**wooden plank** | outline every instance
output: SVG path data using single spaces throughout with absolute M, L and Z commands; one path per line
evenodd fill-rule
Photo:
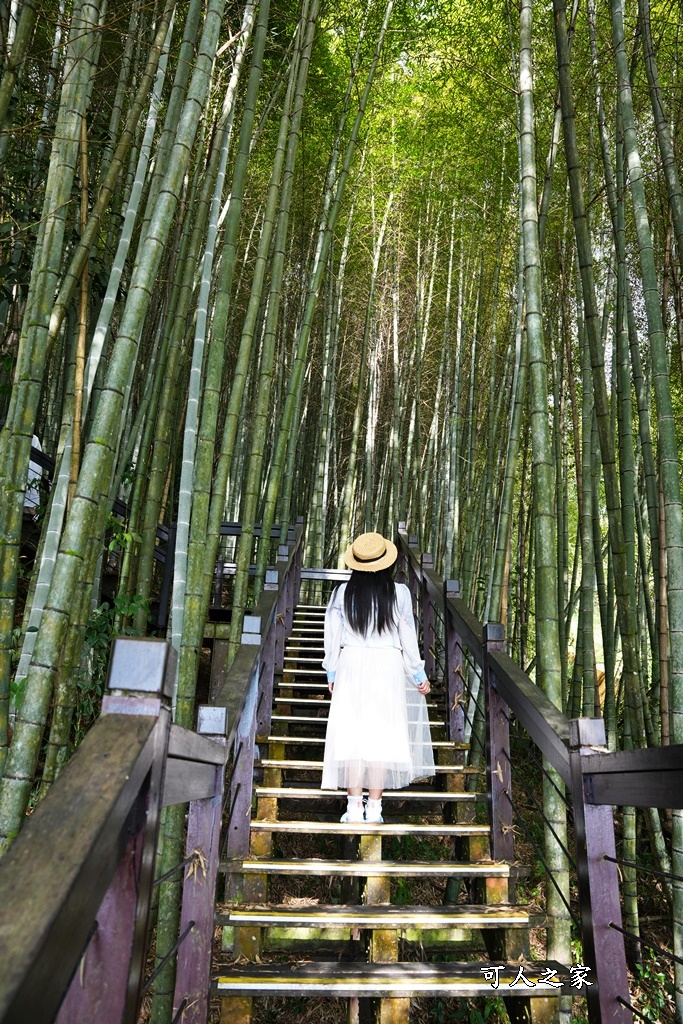
M 213 795 L 215 788 L 215 781 L 216 765 L 192 761 L 169 758 L 165 774 L 162 805 L 164 807 L 196 800 L 207 799 Z
M 570 785 L 569 754 L 569 721 L 505 652 L 497 652 L 490 655 L 490 661 L 495 677 L 496 688 L 532 740 L 556 769 L 566 784 Z
M 182 1015 L 183 1024 L 206 1024 L 207 1019 L 214 929 L 215 892 L 220 852 L 220 839 L 224 780 L 221 768 L 213 766 L 211 770 L 214 777 L 214 790 L 209 799 L 194 800 L 189 807 L 185 857 L 199 858 L 186 868 L 183 889 L 181 918 L 179 931 L 181 935 L 190 927 L 189 933 L 178 952 L 173 1012 L 173 1019 L 184 1001 L 185 1009 Z
M 439 803 L 458 801 L 471 802 L 487 799 L 486 793 L 462 792 L 443 792 L 432 790 L 414 790 L 407 789 L 395 791 L 383 791 L 382 800 L 398 800 L 421 801 Z M 291 787 L 255 787 L 255 794 L 260 797 L 283 799 L 346 799 L 346 792 L 337 790 L 324 790 L 317 788 Z
M 622 806 L 673 808 L 683 808 L 683 745 L 679 745 L 613 752 L 596 752 L 581 757 L 581 766 L 585 782 L 586 801 L 590 804 L 606 804 Z
M 261 653 L 259 647 L 248 645 L 240 645 L 229 673 L 225 678 L 222 685 L 212 700 L 212 704 L 227 708 L 229 730 L 228 735 L 228 748 L 231 745 L 240 719 L 253 674 Z
M 312 745 L 325 743 L 325 737 L 293 736 L 275 736 L 271 735 L 266 738 L 266 742 L 282 744 Z M 443 748 L 453 750 L 469 750 L 469 744 L 461 743 L 456 743 L 450 740 L 432 740 L 432 746 L 436 748 Z
M 227 752 L 225 744 L 182 727 L 174 723 L 171 727 L 168 749 L 168 757 L 200 762 L 207 764 L 223 765 L 227 758 Z
M 81 957 L 93 920 L 117 868 L 127 838 L 126 824 L 158 750 L 157 729 L 168 729 L 168 713 L 164 710 L 159 720 L 143 716 L 102 715 L 92 728 L 51 789 L 48 799 L 41 802 L 0 864 L 0 964 L 0 1019 L 6 1024 L 53 1019 L 70 978 Z
M 342 927 L 357 927 L 367 929 L 437 928 L 445 927 L 472 928 L 520 928 L 529 926 L 529 915 L 525 910 L 511 906 L 471 906 L 463 905 L 432 907 L 428 906 L 402 906 L 382 903 L 353 906 L 329 904 L 309 905 L 300 907 L 287 905 L 251 906 L 240 904 L 216 913 L 216 922 L 223 926 L 254 926 L 323 927 L 327 929 Z
M 425 825 L 390 823 L 377 824 L 365 823 L 349 824 L 338 822 L 262 820 L 253 820 L 251 824 L 251 832 L 295 832 L 309 834 L 370 835 L 380 834 L 396 836 L 401 835 L 427 836 L 432 835 L 456 836 L 489 835 L 489 825 Z
M 604 805 L 665 808 L 671 809 L 683 807 L 683 767 L 676 771 L 664 770 L 660 772 L 653 771 L 640 776 L 636 773 L 628 773 L 624 776 L 617 776 L 613 774 L 587 773 L 584 767 L 584 778 L 586 783 L 587 803 L 591 805 Z
M 519 965 L 507 966 L 499 972 L 499 985 L 494 991 L 492 984 L 491 963 L 410 963 L 388 964 L 308 962 L 288 965 L 278 964 L 248 964 L 232 965 L 229 970 L 216 978 L 214 989 L 219 993 L 246 993 L 276 996 L 316 996 L 346 998 L 360 995 L 364 997 L 413 997 L 421 995 L 468 998 L 500 996 L 511 997 L 517 996 L 528 997 L 531 990 L 522 983 L 513 985 Z M 567 969 L 552 961 L 524 963 L 524 974 L 534 985 L 534 993 L 538 996 L 572 995 L 577 993 L 570 988 Z M 562 990 L 540 980 L 547 970 L 557 972 L 552 980 L 564 982 Z
M 627 1007 L 630 1001 L 624 937 L 620 930 L 622 924 L 618 865 L 614 862 L 616 855 L 613 815 L 611 807 L 589 805 L 585 799 L 585 779 L 583 775 L 585 762 L 600 755 L 590 753 L 591 749 L 605 746 L 605 728 L 602 719 L 575 719 L 570 723 L 572 799 L 574 809 L 576 864 L 581 914 L 581 935 L 584 964 L 591 967 L 596 983 L 586 993 L 591 1021 L 611 1021 L 615 1024 L 632 1024 L 632 1013 Z
M 394 877 L 431 877 L 456 875 L 464 877 L 509 877 L 512 870 L 510 865 L 491 862 L 470 863 L 441 861 L 412 862 L 404 861 L 327 861 L 318 859 L 300 860 L 249 860 L 236 859 L 221 862 L 220 870 L 226 873 L 262 873 L 284 875 L 337 875 L 347 877 L 389 876 Z
M 285 760 L 265 758 L 255 763 L 260 767 L 267 768 L 276 768 L 298 770 L 322 771 L 323 762 L 311 760 Z M 443 765 L 437 764 L 434 769 L 436 774 L 446 773 L 463 774 L 482 774 L 482 770 L 468 766 L 454 765 Z M 274 742 L 281 742 L 284 738 L 275 738 Z
M 483 653 L 482 647 L 483 643 L 482 632 L 483 626 L 461 598 L 449 597 L 447 603 L 449 613 L 452 617 L 455 626 L 475 662 L 480 666 L 482 665 Z
M 495 672 L 491 663 L 492 655 L 504 651 L 504 627 L 499 623 L 488 622 L 484 627 L 483 635 L 484 645 L 484 669 L 487 763 L 487 787 L 490 799 L 492 857 L 496 860 L 514 861 L 514 842 L 509 723 L 508 711 L 504 700 L 496 688 Z

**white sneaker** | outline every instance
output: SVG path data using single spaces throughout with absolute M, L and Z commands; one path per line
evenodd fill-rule
M 360 823 L 364 822 L 364 812 L 362 798 L 353 799 L 349 798 L 347 802 L 347 810 L 340 819 L 341 823 Z
M 369 799 L 366 805 L 365 814 L 365 819 L 366 823 L 375 823 L 379 824 L 383 823 L 382 810 L 382 800 L 371 800 Z

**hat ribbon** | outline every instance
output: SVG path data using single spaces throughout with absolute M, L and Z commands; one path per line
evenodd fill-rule
M 386 543 L 384 549 L 378 556 L 374 556 L 371 558 L 365 558 L 356 554 L 352 546 L 352 552 L 354 556 L 357 560 L 366 564 L 377 561 L 386 556 L 387 550 Z

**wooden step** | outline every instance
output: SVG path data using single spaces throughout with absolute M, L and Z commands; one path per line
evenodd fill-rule
M 381 824 L 363 822 L 357 823 L 327 822 L 299 820 L 288 820 L 252 819 L 251 830 L 255 832 L 278 832 L 314 834 L 363 835 L 377 835 L 400 836 L 404 835 L 423 836 L 463 836 L 488 835 L 490 830 L 488 825 L 461 824 L 420 824 L 385 822 Z
M 294 655 L 289 657 L 287 656 L 284 657 L 284 662 L 294 662 L 297 664 L 313 664 L 320 665 L 322 660 L 318 657 L 307 657 Z
M 364 905 L 351 905 L 319 904 L 299 906 L 287 904 L 256 905 L 237 904 L 216 914 L 216 923 L 221 926 L 278 927 L 324 927 L 326 931 L 336 928 L 391 929 L 432 929 L 455 928 L 461 929 L 522 928 L 529 926 L 529 914 L 525 909 L 509 905 L 481 906 L 454 905 L 450 906 L 407 906 L 388 904 Z
M 402 800 L 421 801 L 438 803 L 449 802 L 473 802 L 487 799 L 487 794 L 483 793 L 463 792 L 441 792 L 433 790 L 416 790 L 407 789 L 394 791 L 383 791 L 382 800 Z M 302 799 L 346 799 L 346 792 L 338 790 L 324 790 L 316 788 L 290 787 L 262 787 L 256 786 L 253 793 L 258 797 L 295 800 Z
M 221 862 L 219 870 L 225 873 L 268 874 L 301 876 L 384 877 L 429 877 L 454 876 L 466 878 L 473 877 L 508 877 L 517 870 L 506 863 L 487 861 L 472 863 L 444 861 L 398 861 L 364 860 L 352 861 L 344 860 L 332 861 L 314 858 L 297 860 L 284 860 L 232 859 Z
M 322 745 L 326 742 L 324 737 L 294 736 L 279 736 L 269 735 L 264 742 L 304 745 Z M 436 748 L 459 750 L 469 750 L 469 744 L 459 743 L 448 740 L 432 740 L 432 746 Z
M 323 724 L 327 724 L 327 716 L 318 716 L 312 717 L 293 715 L 286 715 L 275 713 L 271 716 L 271 721 L 308 723 Z M 441 720 L 430 718 L 429 721 L 430 726 L 443 728 L 445 723 Z M 327 707 L 321 702 L 316 702 L 321 704 L 322 707 Z M 290 700 L 286 703 L 298 703 Z
M 277 683 L 278 689 L 287 690 L 297 689 L 298 690 L 306 690 L 306 692 L 329 693 L 328 685 L 325 681 L 321 680 L 321 682 L 314 683 L 286 682 Z
M 518 964 L 507 966 L 498 973 L 499 986 L 494 991 L 492 984 L 495 974 L 491 963 L 407 963 L 389 964 L 358 962 L 317 962 L 291 964 L 236 964 L 214 979 L 213 988 L 220 995 L 318 996 L 339 998 L 362 997 L 403 998 L 419 996 L 471 998 L 501 996 L 554 996 L 563 991 L 540 979 L 549 971 L 557 972 L 551 981 L 565 981 L 564 994 L 572 995 L 567 969 L 552 961 L 523 964 L 524 976 L 535 986 L 529 989 L 522 981 L 510 987 L 518 972 Z
M 274 705 L 302 705 L 310 708 L 321 707 L 329 708 L 331 702 L 331 698 L 301 697 L 289 696 L 291 697 L 278 697 L 274 698 Z M 430 702 L 426 705 L 429 710 L 437 710 L 438 705 Z
M 305 760 L 284 760 L 265 758 L 255 762 L 255 765 L 264 768 L 280 768 L 298 771 L 299 770 L 322 771 L 323 761 Z M 439 774 L 444 773 L 467 774 L 481 774 L 483 770 L 467 766 L 449 765 L 435 765 L 435 772 Z M 277 737 L 274 742 L 280 742 Z M 344 791 L 339 791 L 343 795 Z

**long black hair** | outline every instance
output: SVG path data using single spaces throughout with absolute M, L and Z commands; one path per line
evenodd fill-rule
M 396 596 L 391 567 L 374 572 L 353 569 L 344 594 L 344 606 L 347 619 L 353 631 L 364 637 L 373 623 L 379 633 L 390 629 L 395 620 Z

